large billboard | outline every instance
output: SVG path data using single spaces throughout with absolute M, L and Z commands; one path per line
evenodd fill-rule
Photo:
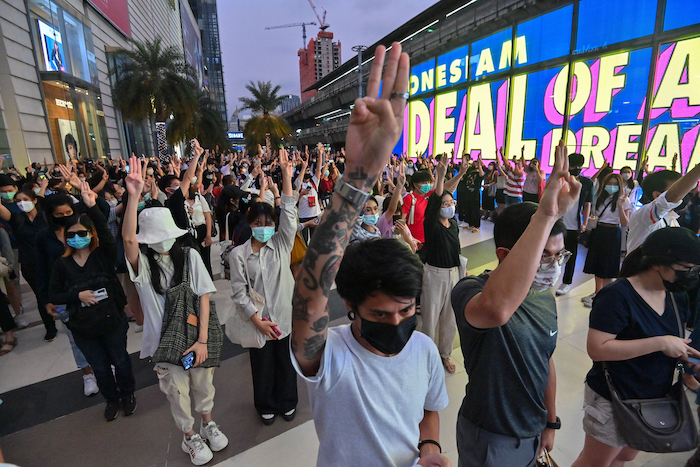
M 606 162 L 618 170 L 625 166 L 636 168 L 641 154 L 646 157 L 650 170 L 672 167 L 675 153 L 679 155 L 676 169 L 684 171 L 700 161 L 700 14 L 692 25 L 678 18 L 674 0 L 666 0 L 666 15 L 675 15 L 670 19 L 660 19 L 664 25 L 681 25 L 678 39 L 662 43 L 655 54 L 652 37 L 657 19 L 657 0 L 619 0 L 615 2 L 580 1 L 503 30 L 411 67 L 410 97 L 405 113 L 404 132 L 395 152 L 408 154 L 412 157 L 454 152 L 457 159 L 464 152 L 473 158 L 480 154 L 484 160 L 493 159 L 501 146 L 510 158 L 524 152 L 526 159 L 539 158 L 545 171 L 551 171 L 554 149 L 559 139 L 564 139 L 570 151 L 583 153 L 585 160 L 584 173 L 593 174 Z M 578 32 L 572 42 L 573 30 Z
M 180 10 L 182 29 L 183 44 L 186 62 L 194 69 L 196 75 L 198 87 L 202 88 L 204 81 L 204 75 L 202 55 L 202 44 L 200 31 L 195 18 L 191 11 L 187 1 L 180 0 Z
M 130 37 L 130 25 L 128 7 L 128 0 L 89 0 L 90 3 L 107 19 L 126 35 Z

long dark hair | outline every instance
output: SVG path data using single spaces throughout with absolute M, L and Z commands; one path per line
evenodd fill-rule
M 169 252 L 169 254 L 173 262 L 174 270 L 174 274 L 171 282 L 168 286 L 168 288 L 178 284 L 182 281 L 183 277 L 184 263 L 186 259 L 185 254 L 185 250 L 181 242 L 181 239 L 177 239 Z M 146 255 L 149 265 L 151 277 L 151 282 L 156 293 L 164 296 L 166 289 L 163 288 L 162 281 L 164 274 L 156 258 L 156 255 L 161 256 L 156 251 L 149 247 L 147 250 Z
M 598 189 L 596 205 L 596 210 L 600 208 L 610 198 L 610 208 L 613 213 L 616 210 L 618 199 L 624 188 L 624 180 L 619 174 L 609 173 L 602 181 Z M 617 179 L 619 190 L 612 195 L 605 190 L 605 185 L 612 179 Z
M 625 166 L 620 169 L 620 173 L 621 175 L 623 171 L 628 170 L 630 171 L 631 175 L 631 177 L 625 183 L 626 186 L 631 190 L 635 188 L 634 179 L 634 172 L 630 166 Z
M 644 272 L 656 265 L 667 266 L 672 265 L 678 261 L 666 256 L 645 256 L 642 251 L 642 245 L 627 255 L 621 267 L 619 275 L 620 278 L 626 278 L 635 276 Z

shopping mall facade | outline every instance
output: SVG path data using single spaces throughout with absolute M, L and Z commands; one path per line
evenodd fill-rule
M 364 53 L 362 70 L 366 81 L 375 46 L 399 41 L 411 57 L 410 97 L 405 110 L 404 131 L 395 152 L 399 154 L 467 154 L 491 160 L 502 146 L 510 157 L 524 152 L 526 158 L 539 157 L 547 170 L 551 170 L 555 144 L 563 138 L 571 150 L 584 154 L 589 174 L 607 161 L 614 167 L 636 166 L 639 154 L 646 155 L 650 168 L 672 167 L 674 154 L 680 154 L 675 168 L 683 170 L 700 162 L 700 4 L 695 0 L 538 0 L 441 1 L 373 45 Z M 315 98 L 285 114 L 302 145 L 322 141 L 338 147 L 343 145 L 352 103 L 358 94 L 357 56 L 312 86 L 319 91 Z
M 133 47 L 129 39 L 144 42 L 160 37 L 166 46 L 173 46 L 184 54 L 183 23 L 195 32 L 192 41 L 201 41 L 196 23 L 191 28 L 193 17 L 187 1 L 177 0 L 0 0 L 0 154 L 3 168 L 14 165 L 21 170 L 32 162 L 65 161 L 73 147 L 84 157 L 95 159 L 125 157 L 131 152 L 152 153 L 152 140 L 148 127 L 123 121 L 113 105 L 110 71 L 114 66 L 117 49 Z

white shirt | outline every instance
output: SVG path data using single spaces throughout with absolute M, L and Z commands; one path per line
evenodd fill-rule
M 129 261 L 126 262 L 130 278 L 138 292 L 144 314 L 144 326 L 140 359 L 152 357 L 159 345 L 165 304 L 165 295 L 158 295 L 152 285 L 150 268 L 147 257 L 143 254 L 139 254 L 139 260 L 138 275 L 133 269 Z M 199 253 L 194 249 L 189 249 L 189 258 L 190 284 L 193 292 L 199 296 L 216 293 L 216 289 L 212 281 Z M 161 281 L 165 291 L 169 287 L 174 274 L 174 266 L 170 255 L 156 255 L 157 261 L 162 270 Z
M 319 202 L 317 189 L 319 181 L 313 174 L 312 179 L 313 183 L 309 182 L 301 182 L 301 190 L 308 188 L 310 189 L 309 194 L 302 196 L 299 202 L 298 209 L 300 219 L 301 218 L 311 218 L 319 216 L 321 213 L 321 207 Z
M 620 206 L 612 200 L 610 196 L 607 200 L 603 201 L 599 207 L 595 211 L 599 223 L 612 224 L 620 225 Z M 622 209 L 625 211 L 629 211 L 633 210 L 631 202 L 626 198 Z M 613 206 L 615 209 L 613 212 Z
M 671 203 L 666 198 L 666 191 L 653 201 L 643 206 L 630 215 L 629 230 L 627 240 L 627 251 L 628 253 L 639 247 L 652 232 L 668 226 L 675 227 L 679 227 L 677 220 L 680 216 L 673 209 L 679 206 L 681 203 Z
M 221 166 L 220 173 L 223 175 L 230 175 L 231 171 L 231 169 L 229 165 L 228 164 Z
M 192 215 L 192 219 L 195 226 L 203 225 L 206 221 L 204 213 L 211 212 L 211 210 L 207 202 L 201 195 L 202 194 L 196 193 L 193 204 L 186 203 L 192 207 L 193 211 Z
M 319 370 L 315 376 L 304 377 L 292 352 L 291 359 L 296 371 L 307 383 L 314 422 L 320 444 L 316 466 L 353 466 L 411 467 L 417 465 L 419 453 L 417 447 L 420 438 L 419 423 L 424 419 L 424 410 L 437 411 L 445 408 L 448 404 L 444 372 L 436 345 L 424 333 L 414 332 L 403 350 L 397 355 L 390 357 L 379 356 L 362 347 L 352 334 L 350 324 L 328 329 L 328 335 Z

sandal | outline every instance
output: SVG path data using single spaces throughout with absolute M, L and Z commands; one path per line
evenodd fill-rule
M 445 369 L 449 374 L 454 374 L 456 371 L 456 366 L 451 362 L 449 358 L 442 358 L 442 362 Z
M 12 351 L 16 347 L 18 343 L 18 339 L 16 338 L 12 341 L 7 341 L 1 346 L 9 345 L 11 349 L 7 350 L 4 350 L 0 349 L 0 357 L 6 355 Z

